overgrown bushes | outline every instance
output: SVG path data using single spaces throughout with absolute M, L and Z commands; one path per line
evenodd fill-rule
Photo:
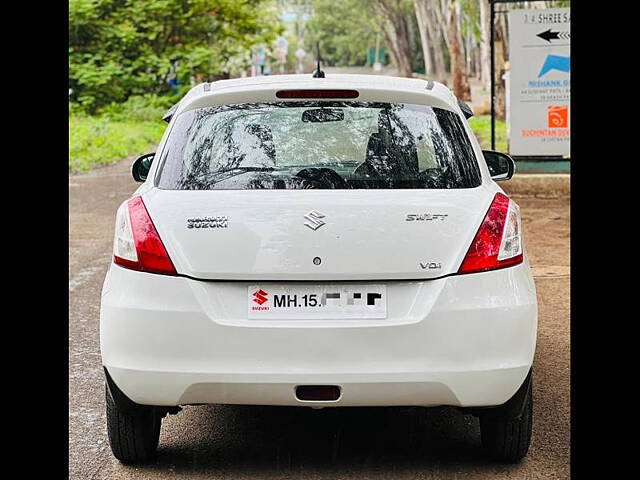
M 98 115 L 92 116 L 84 113 L 78 108 L 72 109 L 69 121 L 70 136 L 69 141 L 69 170 L 75 172 L 86 171 L 97 166 L 110 164 L 126 157 L 141 154 L 153 149 L 160 139 L 167 124 L 161 120 L 163 114 L 177 99 L 151 95 L 130 97 L 126 102 L 119 104 L 112 104 L 102 109 Z

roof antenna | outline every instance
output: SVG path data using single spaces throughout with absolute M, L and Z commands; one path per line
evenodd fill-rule
M 317 43 L 317 67 L 312 76 L 314 78 L 325 78 L 325 74 L 320 68 L 320 57 L 319 40 Z

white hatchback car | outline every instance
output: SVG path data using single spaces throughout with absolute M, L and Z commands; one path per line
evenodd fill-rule
M 117 211 L 113 260 L 103 286 L 100 319 L 101 351 L 106 377 L 108 434 L 114 455 L 124 463 L 148 459 L 158 446 L 161 418 L 187 404 L 250 404 L 319 407 L 368 406 L 458 406 L 480 418 L 482 444 L 493 458 L 514 462 L 527 455 L 532 429 L 532 365 L 536 343 L 537 309 L 535 286 L 523 246 L 519 208 L 493 181 L 511 177 L 515 164 L 507 155 L 482 151 L 467 122 L 468 111 L 444 85 L 419 79 L 358 75 L 283 75 L 218 81 L 196 86 L 166 115 L 170 122 L 155 154 L 141 157 L 133 165 L 133 176 L 143 184 Z

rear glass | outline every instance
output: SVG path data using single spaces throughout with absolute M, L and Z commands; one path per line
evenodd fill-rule
M 480 171 L 470 142 L 459 116 L 451 111 L 428 106 L 388 103 L 305 101 L 294 102 L 254 103 L 208 107 L 185 112 L 177 117 L 164 150 L 158 184 L 159 188 L 173 190 L 318 189 L 444 189 L 477 187 L 481 182 Z

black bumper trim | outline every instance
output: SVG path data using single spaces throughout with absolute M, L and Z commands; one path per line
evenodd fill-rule
M 120 411 L 127 413 L 141 413 L 146 410 L 150 412 L 155 410 L 157 407 L 138 404 L 125 395 L 118 387 L 110 375 L 106 367 L 103 366 L 105 374 L 107 391 Z

